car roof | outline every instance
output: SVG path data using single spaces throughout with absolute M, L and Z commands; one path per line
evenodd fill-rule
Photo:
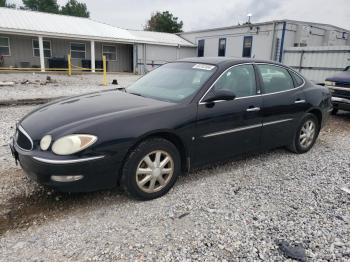
M 189 57 L 191 58 L 186 58 L 175 61 L 178 62 L 187 62 L 200 63 L 218 65 L 224 65 L 229 64 L 231 65 L 245 63 L 267 63 L 281 65 L 280 63 L 274 61 L 266 60 L 261 60 L 246 58 L 223 57 Z

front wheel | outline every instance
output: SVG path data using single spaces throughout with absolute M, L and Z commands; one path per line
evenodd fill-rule
M 311 149 L 315 142 L 318 136 L 319 132 L 319 124 L 317 119 L 315 115 L 309 113 L 305 115 L 301 122 L 296 132 L 293 143 L 288 147 L 290 150 L 296 153 L 300 154 L 308 152 Z
M 132 196 L 141 200 L 150 200 L 161 196 L 167 193 L 172 187 L 181 171 L 181 165 L 180 156 L 176 146 L 167 140 L 160 138 L 152 138 L 141 143 L 130 153 L 124 165 L 121 183 L 125 190 Z

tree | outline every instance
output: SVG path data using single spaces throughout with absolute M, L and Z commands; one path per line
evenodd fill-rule
M 59 5 L 57 4 L 57 0 L 23 0 L 24 7 L 26 8 L 34 11 L 38 11 L 50 13 L 59 13 Z
M 147 24 L 144 29 L 148 31 L 155 31 L 160 32 L 175 33 L 182 32 L 183 23 L 182 21 L 178 22 L 178 17 L 175 17 L 168 11 L 161 12 L 157 11 L 157 12 L 152 14 L 151 18 L 147 21 Z
M 63 5 L 61 9 L 61 14 L 73 16 L 83 17 L 87 17 L 87 19 L 90 15 L 88 10 L 87 9 L 87 5 L 84 3 L 80 3 L 76 0 L 69 0 L 64 7 Z
M 16 4 L 8 4 L 6 0 L 0 0 L 0 7 L 15 8 L 16 8 Z

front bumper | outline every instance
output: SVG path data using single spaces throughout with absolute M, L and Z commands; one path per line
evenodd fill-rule
M 348 87 L 338 86 L 334 86 L 326 85 L 331 92 L 332 94 L 332 104 L 335 109 L 340 109 L 348 111 L 350 111 L 350 88 Z
M 39 157 L 33 155 L 33 152 L 24 152 L 13 143 L 10 146 L 16 161 L 18 160 L 25 173 L 32 179 L 39 183 L 63 192 L 87 192 L 112 188 L 117 185 L 118 177 L 121 164 L 112 157 L 102 156 L 95 156 L 83 158 L 71 159 L 64 160 Z M 79 180 L 67 182 L 62 182 L 56 181 L 57 177 L 72 176 L 81 177 Z
M 350 111 L 350 97 L 349 99 L 341 97 L 333 96 L 332 99 L 332 103 L 334 108 L 343 110 Z

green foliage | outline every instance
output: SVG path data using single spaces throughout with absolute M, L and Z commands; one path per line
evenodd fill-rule
M 159 12 L 160 11 L 157 12 L 152 14 L 151 18 L 147 22 L 147 24 L 144 29 L 148 31 L 155 31 L 160 32 L 175 33 L 182 32 L 183 23 L 182 21 L 178 22 L 178 17 L 174 17 L 169 11 Z
M 22 8 L 37 11 L 45 12 L 49 13 L 62 14 L 72 16 L 85 17 L 89 17 L 89 12 L 87 9 L 87 5 L 84 3 L 80 3 L 76 0 L 69 0 L 64 6 L 60 7 L 57 2 L 57 0 L 22 0 L 24 7 Z M 6 2 L 6 0 L 0 0 L 0 7 L 2 2 Z
M 76 0 L 69 0 L 64 7 L 63 5 L 61 9 L 61 14 L 73 16 L 84 17 L 89 17 L 89 12 L 87 9 L 87 5 L 84 3 L 80 3 Z
M 44 12 L 51 13 L 59 13 L 59 5 L 57 4 L 57 0 L 23 0 L 24 7 L 29 9 L 31 10 Z
M 10 4 L 6 2 L 8 1 L 4 0 L 0 0 L 0 7 L 15 8 L 16 8 L 16 5 L 14 4 Z

